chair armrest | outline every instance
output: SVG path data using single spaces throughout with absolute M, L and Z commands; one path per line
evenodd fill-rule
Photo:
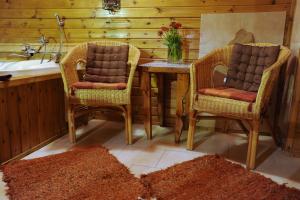
M 265 70 L 264 71 L 262 76 L 261 83 L 258 90 L 255 106 L 253 112 L 257 114 L 257 117 L 262 114 L 265 110 L 269 102 L 273 90 L 278 78 L 280 71 L 282 65 L 287 62 L 288 59 L 291 54 L 291 52 L 288 48 L 284 47 L 282 47 L 281 51 L 277 60 L 274 64 Z
M 60 70 L 62 75 L 64 86 L 65 92 L 67 96 L 71 95 L 71 85 L 74 83 L 79 81 L 78 75 L 77 72 L 77 64 L 80 62 L 85 61 L 86 57 L 87 45 L 85 44 L 81 44 L 83 45 L 79 45 L 70 50 L 62 60 L 60 63 Z
M 202 88 L 209 88 L 213 87 L 212 81 L 212 77 L 214 69 L 218 64 L 228 66 L 229 64 L 233 45 L 231 45 L 224 48 L 220 48 L 213 51 L 204 57 L 198 60 L 193 63 L 190 69 L 191 94 L 191 100 L 193 100 L 197 90 L 201 89 Z
M 131 90 L 135 73 L 140 56 L 140 50 L 135 47 L 130 45 L 130 53 L 128 61 L 128 65 L 130 65 L 130 70 L 127 83 L 127 93 L 129 96 L 129 100 L 131 95 Z

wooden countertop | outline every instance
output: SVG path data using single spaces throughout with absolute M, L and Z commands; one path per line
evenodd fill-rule
M 3 88 L 13 87 L 15 86 L 32 83 L 48 80 L 59 78 L 61 78 L 61 74 L 59 68 L 53 68 L 55 69 L 50 69 L 32 70 L 16 72 L 12 72 L 13 76 L 9 81 L 1 82 L 0 80 L 0 89 Z

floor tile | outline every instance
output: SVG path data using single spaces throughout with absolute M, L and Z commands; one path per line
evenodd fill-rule
M 6 188 L 7 190 L 6 184 L 2 181 L 0 181 L 0 199 L 3 200 L 8 200 L 8 197 L 6 195 Z M 3 174 L 4 173 L 0 172 L 0 180 L 3 180 Z
M 156 166 L 156 167 L 161 168 L 166 168 L 171 166 L 175 164 L 181 163 L 185 161 L 191 160 L 198 157 L 206 155 L 204 153 L 198 152 L 190 152 L 176 151 L 168 150 L 170 151 L 165 151 L 161 158 Z
M 77 135 L 81 135 L 89 131 L 89 134 L 75 145 L 70 143 L 66 135 L 24 158 L 28 159 L 65 152 L 74 147 L 86 147 L 98 145 L 102 145 L 109 149 L 110 153 L 130 169 L 133 174 L 138 177 L 142 174 L 148 173 L 172 166 L 172 165 L 196 158 L 208 154 L 219 154 L 225 156 L 225 158 L 233 162 L 242 164 L 244 167 L 247 153 L 247 147 L 248 139 L 246 134 L 230 134 L 216 133 L 208 128 L 197 128 L 194 139 L 195 143 L 195 151 L 190 151 L 186 150 L 186 144 L 187 130 L 182 133 L 181 141 L 178 145 L 174 143 L 174 132 L 172 128 L 165 128 L 157 126 L 153 126 L 153 139 L 148 141 L 142 124 L 133 125 L 134 144 L 126 146 L 124 128 L 124 123 L 93 120 L 89 122 L 88 126 L 84 126 L 77 130 Z M 286 183 L 291 187 L 295 187 L 300 189 L 300 158 L 295 158 L 291 157 L 274 146 L 273 138 L 266 136 L 260 136 L 258 148 L 258 165 L 255 171 L 264 175 L 281 184 Z M 5 199 L 5 184 L 0 180 L 0 200 Z M 0 179 L 2 174 L 0 172 Z
M 149 167 L 155 167 L 159 161 L 164 152 L 165 151 L 159 150 L 153 150 L 149 148 L 142 148 L 144 149 L 131 147 L 127 147 L 122 150 L 123 152 L 119 155 L 117 157 L 121 162 L 128 166 L 130 166 L 133 164 L 137 165 L 141 165 Z
M 291 157 L 286 153 L 279 149 L 275 151 L 269 156 L 257 167 L 257 171 L 274 176 L 280 177 L 284 177 L 292 181 L 296 181 L 296 182 L 300 183 L 300 158 L 297 158 Z
M 73 145 L 70 143 L 69 142 L 68 138 L 66 135 L 57 140 L 42 148 L 37 151 L 34 152 L 23 158 L 24 159 L 30 159 L 47 156 L 50 155 L 61 153 L 66 151 L 70 149 Z
M 130 166 L 130 170 L 132 174 L 133 173 L 136 177 L 140 178 L 139 177 L 144 174 L 148 174 L 152 172 L 160 170 L 160 168 L 153 167 L 149 167 L 141 165 L 136 165 L 134 164 Z
M 248 149 L 248 138 L 246 134 L 230 134 L 227 136 L 231 139 L 227 141 L 229 146 L 226 155 L 227 158 L 234 161 L 244 163 L 246 162 L 246 158 Z M 259 140 L 257 147 L 257 153 L 258 165 L 271 155 L 276 149 L 272 138 L 270 137 L 261 136 L 260 135 Z
M 230 139 L 231 141 L 231 137 L 229 135 L 220 133 L 217 133 L 213 134 L 209 135 L 211 136 L 207 136 L 203 137 L 200 141 L 199 139 L 194 146 L 195 147 L 195 151 L 202 152 L 210 154 L 213 154 L 226 155 L 228 150 Z

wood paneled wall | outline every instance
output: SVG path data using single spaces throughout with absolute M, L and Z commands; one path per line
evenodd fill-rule
M 0 42 L 5 43 L 12 43 L 37 42 L 38 37 L 42 34 L 48 37 L 59 39 L 59 34 L 54 13 L 56 13 L 66 18 L 65 29 L 68 43 L 74 43 L 105 38 L 123 40 L 127 41 L 142 49 L 143 53 L 142 58 L 156 58 L 160 59 L 166 57 L 165 47 L 157 34 L 158 29 L 162 26 L 168 25 L 170 21 L 175 20 L 181 22 L 183 25 L 182 33 L 186 39 L 186 59 L 195 59 L 198 57 L 200 22 L 200 17 L 202 13 L 223 12 L 249 12 L 272 11 L 288 11 L 288 16 L 290 11 L 291 0 L 262 0 L 258 1 L 254 0 L 205 0 L 207 1 L 193 0 L 184 1 L 180 0 L 121 0 L 122 9 L 114 15 L 111 15 L 106 11 L 102 9 L 102 0 L 88 0 L 90 1 L 78 0 L 43 1 L 37 0 L 2 0 L 0 3 Z
M 285 44 L 289 43 L 291 25 L 292 19 L 291 4 L 292 0 L 204 0 L 121 0 L 121 10 L 113 15 L 102 9 L 102 0 L 50 0 L 46 1 L 36 0 L 2 0 L 0 3 L 0 56 L 5 57 L 12 52 L 21 51 L 20 43 L 36 43 L 39 36 L 42 34 L 57 41 L 59 40 L 59 34 L 54 13 L 56 13 L 66 18 L 65 30 L 67 38 L 68 47 L 72 46 L 76 43 L 92 40 L 104 39 L 111 39 L 125 41 L 133 44 L 142 50 L 141 62 L 154 59 L 165 59 L 167 56 L 166 48 L 157 34 L 158 29 L 162 26 L 166 26 L 173 20 L 183 23 L 182 33 L 184 37 L 184 58 L 190 60 L 198 59 L 200 34 L 200 18 L 202 13 L 253 12 L 282 11 L 287 11 L 287 18 Z M 137 120 L 143 118 L 139 112 L 141 105 L 140 92 L 137 88 L 138 84 L 134 87 L 136 103 L 135 108 L 136 112 L 135 119 Z M 166 121 L 172 123 L 172 118 L 175 110 L 167 109 L 166 117 L 171 119 Z M 167 89 L 171 97 L 176 96 L 172 94 L 175 90 Z M 169 108 L 173 108 L 172 99 L 166 106 Z M 154 104 L 154 110 L 156 110 L 156 105 Z

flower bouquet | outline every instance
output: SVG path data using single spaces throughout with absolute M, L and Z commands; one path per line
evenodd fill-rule
M 164 41 L 164 43 L 168 48 L 168 62 L 171 63 L 178 63 L 182 62 L 182 38 L 178 31 L 182 26 L 180 23 L 172 22 L 171 22 L 169 27 L 162 26 L 158 33 L 160 37 L 162 37 Z

